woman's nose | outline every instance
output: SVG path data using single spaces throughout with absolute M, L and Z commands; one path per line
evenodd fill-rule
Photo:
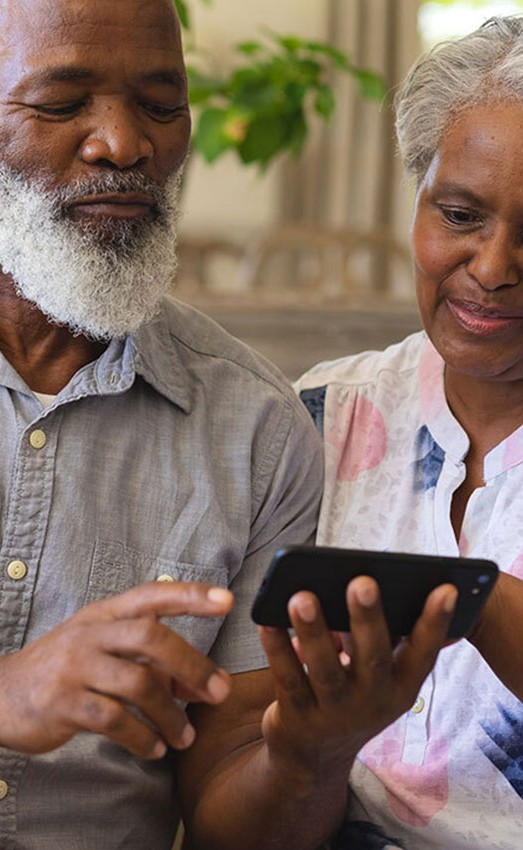
M 512 235 L 499 229 L 498 231 L 482 237 L 475 247 L 474 253 L 467 266 L 469 273 L 475 278 L 483 289 L 492 290 L 508 285 L 513 286 L 520 282 L 522 273 L 523 253 L 523 246 L 518 240 L 517 244 Z
M 141 165 L 153 157 L 154 149 L 152 142 L 147 135 L 139 116 L 132 107 L 125 104 L 113 103 L 102 106 L 91 118 L 91 129 L 84 139 L 81 146 L 81 156 L 84 162 L 91 165 L 105 165 L 121 170 L 127 169 Z

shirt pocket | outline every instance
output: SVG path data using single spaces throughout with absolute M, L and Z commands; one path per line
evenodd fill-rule
M 95 545 L 86 594 L 85 604 L 119 594 L 145 582 L 154 581 L 176 582 L 178 581 L 207 583 L 222 587 L 228 587 L 228 569 L 222 565 L 202 565 L 167 559 L 147 554 L 119 543 L 102 540 L 98 540 Z M 191 643 L 206 652 L 212 644 L 211 636 L 215 637 L 224 618 L 203 618 L 186 615 L 179 616 L 162 617 L 162 622 L 174 629 L 184 638 L 191 638 Z

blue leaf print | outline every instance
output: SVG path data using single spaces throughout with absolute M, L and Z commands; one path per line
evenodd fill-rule
M 337 833 L 330 846 L 331 850 L 366 850 L 383 850 L 389 847 L 397 848 L 397 850 L 405 850 L 404 844 L 399 843 L 397 839 L 390 838 L 385 835 L 380 828 L 371 823 L 362 821 L 346 821 Z
M 312 418 L 317 429 L 322 437 L 324 433 L 324 421 L 325 401 L 327 386 L 320 387 L 301 391 L 300 396 L 301 400 L 307 408 Z
M 512 786 L 520 798 L 523 798 L 523 704 L 514 713 L 508 710 L 498 703 L 499 718 L 494 722 L 483 722 L 481 726 L 490 739 L 489 743 L 483 744 L 480 748 L 484 754 Z
M 418 432 L 416 440 L 416 455 L 419 459 L 413 463 L 414 478 L 413 487 L 415 493 L 422 493 L 436 487 L 444 461 L 445 456 L 444 452 L 435 441 L 426 426 L 422 426 Z

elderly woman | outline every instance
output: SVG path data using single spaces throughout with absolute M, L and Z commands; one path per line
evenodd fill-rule
M 501 577 L 472 636 L 443 650 L 411 710 L 363 748 L 352 770 L 348 817 L 334 847 L 469 850 L 520 850 L 523 845 L 523 378 L 523 17 L 494 18 L 475 32 L 455 42 L 438 46 L 413 67 L 397 97 L 397 131 L 405 166 L 418 182 L 411 241 L 417 294 L 424 330 L 381 352 L 369 352 L 315 367 L 297 383 L 302 396 L 324 433 L 327 473 L 318 544 L 493 558 L 501 568 Z

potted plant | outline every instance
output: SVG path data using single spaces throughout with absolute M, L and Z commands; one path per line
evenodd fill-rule
M 232 45 L 237 60 L 227 72 L 213 72 L 203 66 L 196 50 L 188 50 L 192 58 L 188 65 L 191 104 L 195 108 L 196 124 L 193 136 L 193 149 L 201 154 L 210 164 L 229 151 L 234 151 L 243 165 L 257 164 L 263 172 L 280 153 L 288 152 L 298 159 L 308 137 L 310 123 L 314 114 L 327 121 L 332 116 L 336 103 L 332 80 L 334 71 L 345 73 L 355 78 L 362 96 L 381 100 L 385 92 L 382 78 L 374 71 L 355 67 L 346 53 L 327 44 L 294 36 L 282 35 L 267 30 L 262 37 Z M 188 31 L 191 27 L 190 7 L 187 0 L 174 0 L 183 26 Z M 213 0 L 200 0 L 210 6 Z

